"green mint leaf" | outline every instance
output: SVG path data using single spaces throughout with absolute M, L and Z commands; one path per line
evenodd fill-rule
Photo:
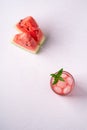
M 59 77 L 60 82 L 61 81 L 66 81 L 61 77 Z
M 59 70 L 56 75 L 58 76 L 56 77 L 60 77 L 61 76 L 63 72 L 63 68 Z
M 54 82 L 52 83 L 53 85 L 57 83 L 58 82 L 58 78 L 54 78 Z
M 52 74 L 50 75 L 54 78 L 54 82 L 52 83 L 53 85 L 56 84 L 60 79 L 60 81 L 64 81 L 64 80 L 61 76 L 63 72 L 63 68 L 61 69 L 57 72 L 58 73 Z
M 54 74 L 53 74 L 49 74 L 53 77 L 57 76 Z

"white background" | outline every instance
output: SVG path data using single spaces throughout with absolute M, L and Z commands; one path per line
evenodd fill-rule
M 0 130 L 87 130 L 87 1 L 85 0 L 11 0 L 5 1 L 7 0 L 1 0 L 0 3 Z M 46 41 L 40 50 L 38 54 L 32 54 L 15 46 L 15 45 L 11 44 L 11 40 L 16 33 L 18 33 L 14 26 L 20 19 L 30 15 L 34 17 L 43 31 L 46 37 Z M 75 87 L 71 95 L 65 96 L 60 96 L 56 94 L 51 90 L 50 85 L 50 73 L 54 73 L 61 68 L 63 68 L 74 76 L 76 83 Z

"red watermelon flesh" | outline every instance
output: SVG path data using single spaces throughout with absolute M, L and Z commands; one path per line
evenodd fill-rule
M 24 32 L 28 32 L 29 33 L 31 31 L 37 30 L 39 28 L 36 22 L 33 17 L 29 16 L 25 18 L 20 20 L 16 25 L 18 29 Z
M 41 43 L 36 43 L 38 42 L 33 39 L 35 38 L 30 37 L 32 36 L 26 33 L 19 33 L 21 34 L 16 34 L 13 40 L 14 44 L 16 44 L 18 46 L 24 48 L 22 49 L 27 49 L 29 51 L 33 53 L 37 53 L 41 45 L 44 41 L 45 38 L 43 36 L 42 38 L 40 42 Z
M 30 15 L 29 17 L 27 17 L 19 21 L 16 25 L 16 27 L 23 33 L 17 34 L 16 34 L 13 40 L 14 44 L 15 42 L 17 46 L 18 45 L 21 46 L 21 47 L 26 49 L 32 52 L 36 53 L 39 49 L 41 44 L 44 42 L 45 38 L 43 33 L 39 27 L 34 19 L 34 17 L 33 19 Z

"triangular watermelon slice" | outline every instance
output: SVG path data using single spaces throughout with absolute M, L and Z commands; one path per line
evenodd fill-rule
M 21 47 L 28 50 L 29 51 L 33 53 L 37 53 L 37 52 L 42 44 L 44 43 L 45 37 L 43 33 L 39 27 L 34 19 L 34 17 L 33 19 L 30 15 L 29 17 L 27 17 L 19 21 L 16 25 L 16 27 L 22 32 L 20 33 L 15 35 L 13 40 L 13 44 L 14 43 L 20 47 Z
M 38 29 L 39 27 L 37 23 L 36 22 L 33 17 L 29 16 L 25 18 L 20 20 L 16 25 L 18 29 L 24 32 L 28 32 L 29 34 L 29 31 L 33 31 Z

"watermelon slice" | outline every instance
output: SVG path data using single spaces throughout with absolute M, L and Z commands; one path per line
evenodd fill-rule
M 33 17 L 29 16 L 25 18 L 20 20 L 16 25 L 16 27 L 20 30 L 24 32 L 26 32 L 30 33 L 30 31 L 33 31 L 38 29 L 39 27 L 37 23 L 36 22 Z
M 58 81 L 54 83 L 55 78 L 54 80 L 55 76 L 58 77 L 58 72 L 54 74 L 50 74 L 52 75 L 50 82 L 50 85 L 53 91 L 57 94 L 62 95 L 66 95 L 70 93 L 71 93 L 71 92 L 75 85 L 75 82 L 73 77 L 69 72 L 65 71 L 64 71 L 61 73 L 61 77 L 59 79 L 61 80 L 58 80 Z M 60 75 L 60 74 L 59 73 L 59 75 Z
M 21 47 L 28 50 L 29 51 L 33 53 L 37 53 L 40 47 L 44 42 L 45 41 L 45 37 L 43 33 L 36 22 L 33 17 L 29 16 L 19 21 L 16 25 L 17 29 L 18 29 L 22 32 L 20 33 L 15 35 L 13 39 L 13 43 L 20 47 Z

